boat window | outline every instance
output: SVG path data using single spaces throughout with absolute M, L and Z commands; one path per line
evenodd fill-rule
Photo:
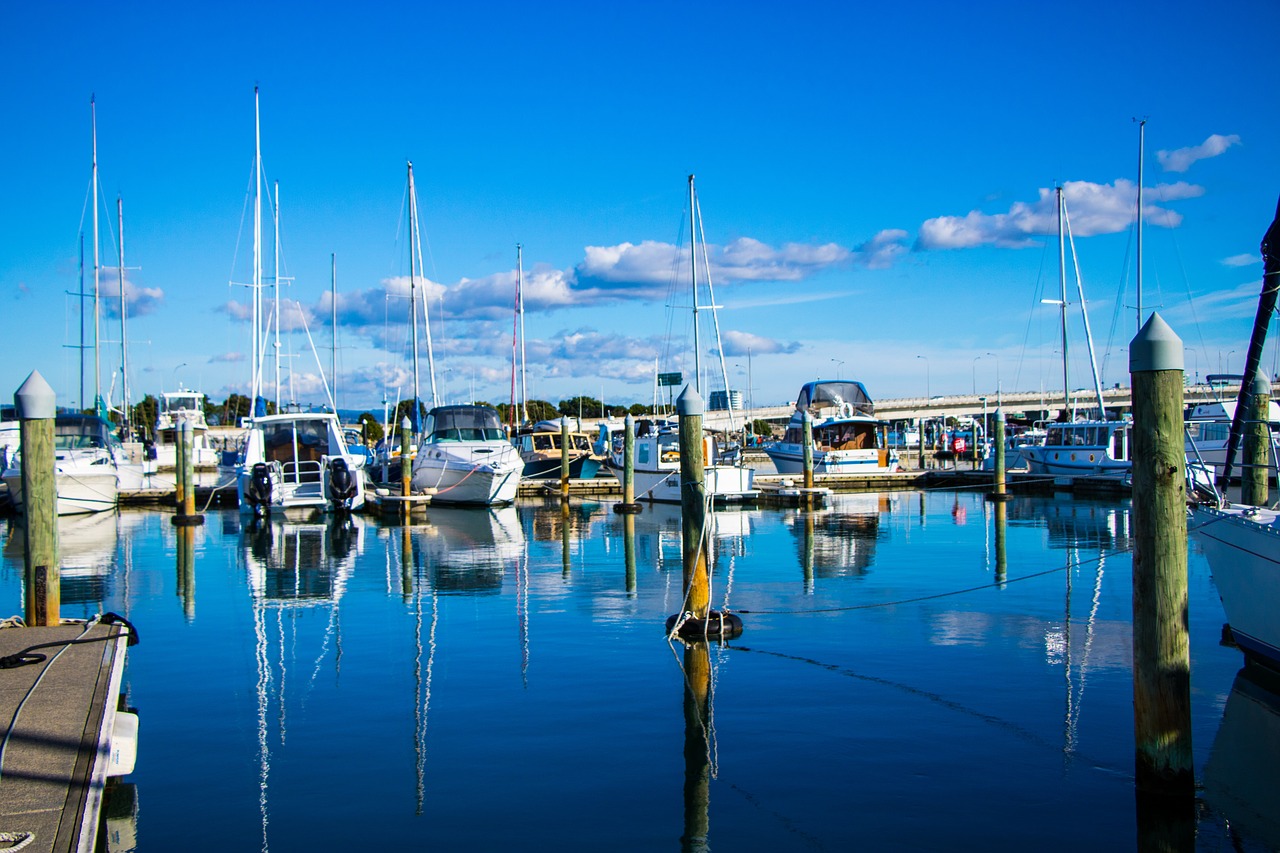
M 533 435 L 534 450 L 545 451 L 553 449 L 551 438 L 549 435 Z

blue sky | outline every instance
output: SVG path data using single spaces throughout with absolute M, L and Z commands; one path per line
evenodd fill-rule
M 302 317 L 329 371 L 331 254 L 337 265 L 340 407 L 381 410 L 381 399 L 410 393 L 404 214 L 406 160 L 414 161 L 438 378 L 444 399 L 509 399 L 517 242 L 524 246 L 528 394 L 553 401 L 582 394 L 617 402 L 650 401 L 654 369 L 689 372 L 686 175 L 696 173 L 729 382 L 761 405 L 787 403 L 810 378 L 861 378 L 874 398 L 1061 388 L 1057 309 L 1058 261 L 1053 186 L 1064 185 L 1096 345 L 1106 382 L 1126 381 L 1127 343 L 1135 331 L 1133 237 L 1139 116 L 1145 116 L 1144 310 L 1158 309 L 1186 343 L 1188 373 L 1240 372 L 1261 279 L 1258 246 L 1280 194 L 1274 51 L 1258 35 L 1280 29 L 1280 7 L 1271 2 L 1038 4 L 598 3 L 348 4 L 9 4 L 1 31 L 0 150 L 8 190 L 0 218 L 0 297 L 6 309 L 0 387 L 14 389 L 37 368 L 68 404 L 79 398 L 79 251 L 82 228 L 92 288 L 90 95 L 96 96 L 101 209 L 102 387 L 120 393 L 116 197 L 123 199 L 132 396 L 189 386 L 219 398 L 249 391 L 251 338 L 246 313 L 252 253 L 253 86 L 261 87 L 262 151 L 268 182 L 279 182 L 284 340 L 296 400 L 323 401 Z M 1078 306 L 1072 308 L 1070 351 L 1084 353 Z M 1089 385 L 1084 361 L 1072 363 L 1073 386 Z

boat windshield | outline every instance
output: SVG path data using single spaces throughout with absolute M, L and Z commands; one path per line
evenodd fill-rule
M 833 407 L 838 408 L 848 403 L 852 411 L 874 416 L 874 405 L 862 383 L 854 381 L 823 381 L 809 383 L 802 387 L 796 402 L 796 411 L 811 410 Z
M 428 414 L 427 433 L 432 441 L 467 441 L 506 440 L 506 435 L 496 410 L 482 406 L 448 406 L 434 409 Z
M 55 421 L 54 434 L 55 448 L 60 450 L 81 449 L 108 447 L 114 443 L 110 425 L 98 417 L 79 415 L 59 415 Z

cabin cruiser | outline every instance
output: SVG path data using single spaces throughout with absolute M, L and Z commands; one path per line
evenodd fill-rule
M 55 417 L 54 441 L 55 486 L 57 493 L 56 509 L 58 516 L 113 510 L 117 507 L 122 469 L 128 469 L 124 450 L 108 422 L 96 416 L 76 414 L 60 414 Z M 9 457 L 3 478 L 14 508 L 21 510 L 23 505 L 21 454 L 16 448 Z M 126 480 L 141 480 L 139 465 L 125 471 Z
M 337 415 L 325 412 L 296 412 L 251 418 L 244 423 L 249 433 L 238 458 L 236 481 L 241 510 L 265 515 L 274 510 L 299 510 L 315 512 L 330 510 L 359 510 L 365 502 L 363 456 L 349 453 Z
M 817 473 L 883 474 L 901 470 L 896 451 L 887 446 L 888 423 L 874 417 L 874 405 L 863 384 L 856 381 L 820 380 L 803 384 L 783 439 L 763 447 L 779 474 L 803 474 L 805 413 L 809 415 L 813 439 L 812 454 L 813 471 Z
M 562 430 L 560 421 L 544 420 L 527 429 L 520 429 L 513 440 L 524 463 L 522 475 L 525 479 L 559 478 L 561 473 L 562 455 Z M 568 433 L 569 439 L 569 477 L 573 479 L 594 479 L 604 458 L 595 453 L 588 434 L 571 429 Z
M 636 422 L 636 435 L 634 439 L 633 482 L 636 500 L 647 499 L 654 502 L 681 503 L 679 428 L 677 421 L 642 419 Z M 736 503 L 752 501 L 759 495 L 754 486 L 754 469 L 728 462 L 721 453 L 720 445 L 713 433 L 705 432 L 703 438 L 704 484 L 707 495 L 716 503 Z M 614 440 L 605 424 L 600 424 L 601 433 L 597 448 L 613 448 L 608 460 L 610 466 L 620 472 L 624 468 L 623 442 Z
M 492 505 L 514 503 L 524 464 L 517 450 L 511 443 L 495 408 L 481 405 L 453 405 L 434 408 L 428 413 L 424 428 L 424 436 L 413 459 L 411 487 L 414 492 L 432 494 L 432 503 Z
M 159 400 L 159 409 L 154 431 L 155 462 L 158 468 L 174 468 L 176 464 L 176 448 L 179 438 L 178 434 L 183 424 L 190 424 L 193 432 L 193 466 L 197 468 L 218 466 L 221 456 L 209 439 L 209 428 L 203 408 L 204 394 L 183 389 L 173 392 L 162 393 Z

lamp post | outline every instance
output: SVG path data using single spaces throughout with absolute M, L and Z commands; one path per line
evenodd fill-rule
M 982 354 L 977 356 L 973 357 L 971 364 L 971 380 L 972 384 L 971 393 L 976 397 L 976 362 L 982 358 Z
M 841 369 L 845 361 L 833 358 L 832 357 L 831 361 L 837 364 L 837 380 L 841 380 Z

